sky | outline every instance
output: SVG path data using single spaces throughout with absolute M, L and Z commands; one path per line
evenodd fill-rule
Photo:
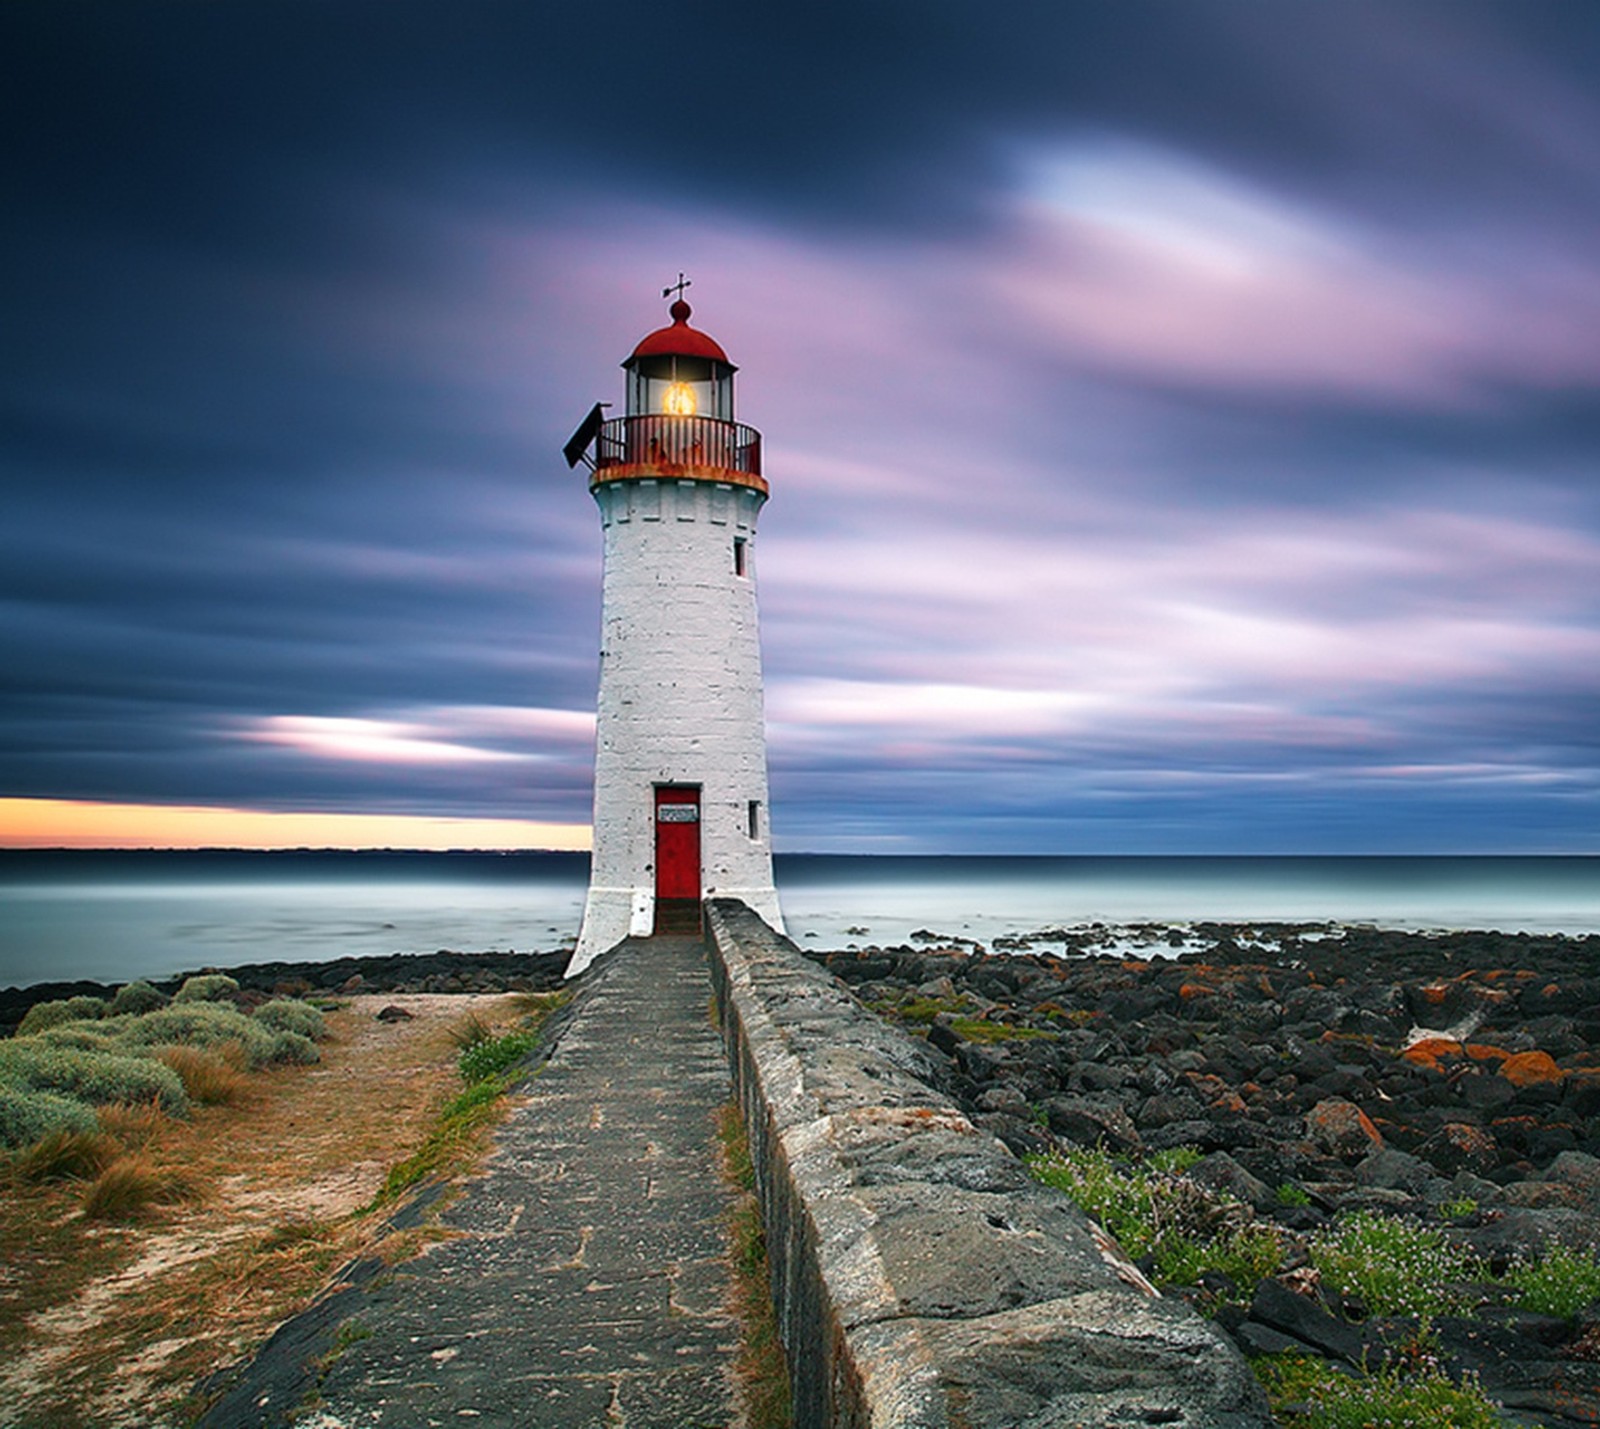
M 593 401 L 622 401 L 621 359 L 666 318 L 661 289 L 686 272 L 695 318 L 739 363 L 738 416 L 762 430 L 771 485 L 757 549 L 775 841 L 780 850 L 892 853 L 1600 853 L 1600 14 L 1590 0 L 1062 0 L 540 5 L 519 0 L 8 0 L 0 9 L 0 291 L 0 844 L 146 842 L 582 846 L 590 807 L 601 544 L 595 505 L 559 449 Z

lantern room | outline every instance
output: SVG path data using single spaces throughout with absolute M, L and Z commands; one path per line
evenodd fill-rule
M 689 325 L 691 306 L 680 298 L 669 308 L 673 323 L 646 336 L 622 365 L 627 373 L 626 412 L 628 417 L 651 416 L 696 417 L 725 421 L 734 419 L 733 378 L 736 369 L 716 340 Z
M 736 369 L 719 343 L 689 324 L 691 309 L 680 295 L 669 310 L 672 323 L 647 335 L 621 365 L 626 373 L 626 416 L 607 419 L 603 404 L 596 404 L 563 449 L 570 468 L 586 463 L 592 474 L 591 485 L 622 480 L 701 480 L 768 490 L 761 473 L 761 439 L 758 431 L 734 420 L 733 377 Z

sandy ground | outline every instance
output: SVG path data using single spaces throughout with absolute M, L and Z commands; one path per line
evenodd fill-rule
M 32 1189 L 12 1195 L 3 1230 L 8 1273 L 0 1289 L 0 1319 L 13 1320 L 0 1373 L 0 1423 L 8 1426 L 155 1425 L 171 1422 L 195 1381 L 246 1354 L 320 1291 L 337 1267 L 371 1244 L 378 1217 L 359 1214 L 383 1184 L 387 1170 L 421 1145 L 440 1106 L 460 1089 L 450 1028 L 470 1012 L 493 1024 L 512 1020 L 517 1003 L 506 995 L 378 994 L 352 996 L 332 1015 L 320 1065 L 261 1073 L 240 1106 L 199 1108 L 191 1122 L 162 1121 L 143 1149 L 158 1165 L 183 1167 L 204 1187 L 201 1200 L 128 1227 L 107 1227 L 86 1221 L 77 1204 L 84 1188 L 68 1183 Z M 410 1020 L 379 1022 L 377 1012 L 393 1004 L 412 1014 Z

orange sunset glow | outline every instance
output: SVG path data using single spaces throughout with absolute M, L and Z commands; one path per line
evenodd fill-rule
M 276 811 L 229 808 L 108 803 L 50 799 L 0 798 L 0 848 L 340 848 L 587 850 L 590 846 L 589 826 L 514 820 Z

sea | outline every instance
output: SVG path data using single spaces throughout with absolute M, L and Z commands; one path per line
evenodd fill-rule
M 319 961 L 376 954 L 495 950 L 548 951 L 572 945 L 581 915 L 589 862 L 585 854 L 373 851 L 0 851 L 0 987 L 80 979 L 114 982 L 267 961 Z M 1094 929 L 1097 947 L 1130 955 L 1161 955 L 1183 945 L 1182 929 L 1199 922 L 1357 924 L 1423 932 L 1466 929 L 1600 935 L 1600 857 L 1134 857 L 856 856 L 778 854 L 776 875 L 789 935 L 808 948 L 893 945 L 934 935 L 991 945 L 996 937 Z

